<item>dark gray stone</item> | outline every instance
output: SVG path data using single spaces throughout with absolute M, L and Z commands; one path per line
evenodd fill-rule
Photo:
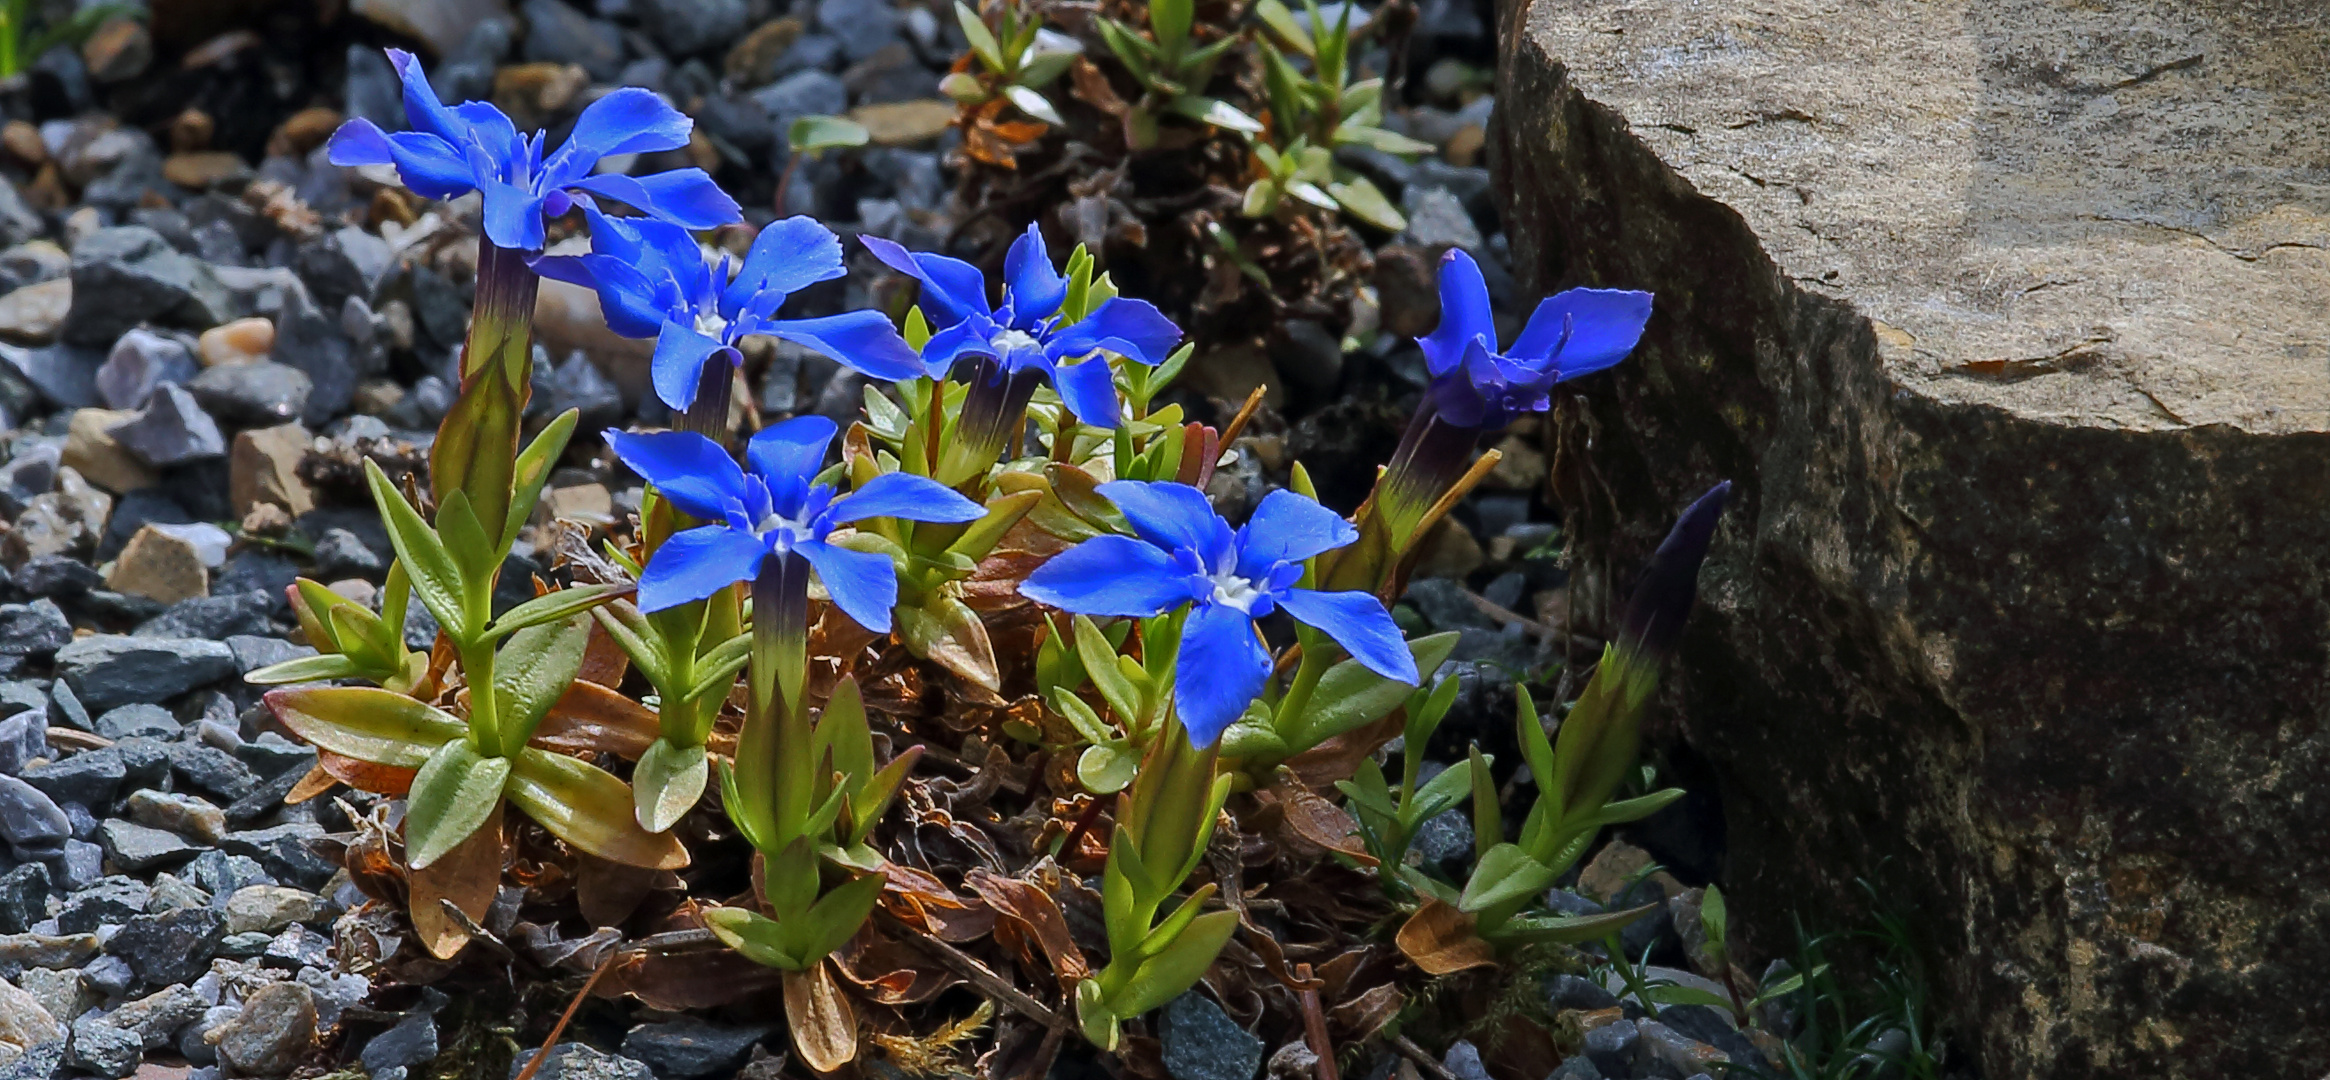
M 1489 1075 L 1477 1047 L 1468 1040 L 1459 1040 L 1451 1045 L 1444 1055 L 1442 1065 L 1456 1080 L 1489 1080 Z
M 28 862 L 0 875 L 0 934 L 19 934 L 27 932 L 33 925 L 47 918 L 46 902 L 51 892 L 50 876 L 46 866 L 38 862 Z
M 12 519 L 22 513 L 32 498 L 52 491 L 55 485 L 56 471 L 61 461 L 62 440 L 43 438 L 35 441 L 19 442 L 5 464 L 0 464 L 0 515 Z M 19 417 L 33 405 L 10 406 Z
M 306 768 L 284 769 L 262 781 L 248 794 L 225 807 L 223 811 L 230 824 L 243 824 L 285 808 L 283 800 L 305 776 Z M 313 751 L 309 750 L 309 762 L 313 761 Z
M 1586 1033 L 1583 1054 L 1603 1074 L 1613 1076 L 1626 1076 L 1630 1074 L 1639 1038 L 1637 1026 L 1632 1020 L 1621 1019 Z
M 606 1054 L 582 1043 L 562 1042 L 548 1050 L 549 1056 L 534 1074 L 536 1080 L 656 1080 L 653 1070 L 645 1064 L 623 1056 Z M 514 1080 L 541 1050 L 529 1048 L 520 1052 L 511 1064 L 510 1077 Z
M 811 69 L 801 71 L 753 92 L 750 97 L 766 114 L 777 152 L 781 156 L 789 152 L 785 134 L 792 121 L 804 116 L 840 113 L 848 108 L 848 91 L 838 76 L 822 70 Z
M 1564 1060 L 1560 1066 L 1549 1076 L 1547 1080 L 1606 1080 L 1606 1076 L 1589 1058 L 1582 1056 L 1574 1056 Z
M 188 345 L 179 339 L 142 326 L 127 331 L 113 344 L 104 363 L 95 373 L 95 386 L 105 405 L 116 410 L 143 408 L 155 389 L 164 384 L 184 384 L 197 376 L 201 369 Z
M 95 378 L 96 372 L 103 362 L 103 353 L 95 348 L 68 342 L 37 349 L 0 345 L 0 400 L 21 415 L 32 411 L 38 404 L 65 411 L 99 404 Z
M 624 57 L 620 32 L 612 24 L 591 19 L 571 5 L 555 0 L 526 0 L 520 10 L 527 29 L 521 54 L 528 60 L 580 64 L 597 80 L 612 79 L 621 71 Z
M 169 791 L 174 745 L 150 737 L 134 736 L 117 741 L 109 750 L 119 756 L 124 768 L 123 790 L 125 794 L 142 788 Z
M 1591 1011 L 1619 1007 L 1618 998 L 1594 980 L 1572 975 L 1564 974 L 1553 977 L 1549 986 L 1549 1001 L 1554 1009 Z
M 138 976 L 128 962 L 118 956 L 102 955 L 92 960 L 82 968 L 81 978 L 86 987 L 104 1000 L 119 1000 L 125 997 L 137 986 Z
M 846 58 L 852 62 L 866 59 L 889 45 L 899 41 L 900 15 L 896 8 L 886 4 L 867 4 L 852 0 L 817 0 L 817 28 L 839 39 Z
M 14 573 L 16 587 L 34 597 L 65 599 L 76 597 L 103 586 L 104 578 L 97 570 L 78 560 L 62 555 L 42 555 L 29 560 Z
M 46 861 L 53 882 L 57 888 L 69 890 L 84 887 L 103 876 L 104 853 L 98 845 L 78 839 L 67 839 L 62 856 Z
M 299 246 L 294 268 L 322 311 L 340 311 L 349 299 L 368 300 L 389 267 L 391 252 L 386 240 L 359 227 L 350 224 Z
M 432 1059 L 438 1052 L 439 1047 L 437 1031 L 432 1014 L 422 1011 L 415 1011 L 407 1014 L 394 1025 L 365 1043 L 359 1055 L 364 1071 L 376 1077 L 390 1069 L 406 1069 Z
M 203 407 L 229 423 L 241 426 L 268 426 L 300 418 L 308 408 L 316 386 L 308 372 L 273 359 L 250 363 L 221 365 L 207 369 L 189 383 L 187 389 Z
M 285 590 L 293 585 L 298 575 L 298 567 L 284 557 L 261 550 L 252 549 L 232 554 L 224 566 L 213 576 L 212 589 L 214 596 L 242 592 L 257 592 L 268 596 L 276 606 L 275 612 L 288 612 L 288 602 Z
M 97 718 L 95 724 L 96 732 L 110 739 L 118 740 L 141 735 L 165 739 L 176 738 L 184 732 L 184 725 L 167 710 L 157 705 L 143 703 L 122 706 L 109 710 Z
M 733 1027 L 712 1024 L 689 1017 L 669 1022 L 637 1025 L 626 1034 L 621 1045 L 622 1055 L 648 1064 L 658 1076 L 688 1078 L 731 1074 L 749 1059 L 752 1048 L 772 1031 L 765 1026 Z
M 1170 1001 L 1156 1017 L 1166 1071 L 1175 1080 L 1252 1080 L 1259 1069 L 1266 1049 L 1264 1042 L 1235 1023 L 1212 999 L 1193 989 Z
M 94 1012 L 76 1019 L 71 1026 L 72 1038 L 66 1062 L 70 1067 L 113 1080 L 128 1076 L 135 1071 L 145 1049 L 143 1041 L 137 1034 L 117 1027 Z
M 51 723 L 85 731 L 93 731 L 93 721 L 87 710 L 69 684 L 62 680 L 57 680 L 49 686 L 49 715 Z
M 256 859 L 211 849 L 196 856 L 182 872 L 182 877 L 216 898 L 227 897 L 246 886 L 276 884 L 275 880 Z
M 71 824 L 64 812 L 48 794 L 24 780 L 12 776 L 0 775 L 0 837 L 6 840 L 14 857 L 21 862 L 50 858 L 62 853 L 64 844 L 71 834 Z
M 60 335 L 68 342 L 106 348 L 142 321 L 202 329 L 224 322 L 234 314 L 232 298 L 208 266 L 175 250 L 156 230 L 140 226 L 126 226 L 98 230 L 73 249 L 73 301 Z
M 0 604 L 0 655 L 47 657 L 72 639 L 72 626 L 62 610 L 52 600 L 41 598 L 27 604 Z
M 1688 1038 L 1720 1049 L 1735 1062 L 1742 1064 L 1760 1061 L 1761 1057 L 1754 1044 L 1734 1026 L 1729 1016 L 1705 1005 L 1668 1005 L 1659 1010 L 1657 1019 L 1668 1027 Z
M 604 376 L 584 352 L 576 351 L 556 367 L 548 393 L 542 396 L 545 415 L 554 417 L 571 408 L 579 410 L 578 431 L 592 431 L 620 425 L 624 415 L 622 395 L 619 388 Z
M 153 466 L 171 466 L 193 461 L 224 458 L 228 446 L 216 422 L 206 413 L 187 389 L 173 382 L 159 386 L 138 415 L 108 430 L 109 434 L 140 459 Z
M 264 777 L 273 777 L 290 770 L 304 771 L 315 763 L 316 752 L 313 747 L 297 745 L 270 731 L 261 733 L 258 737 L 235 748 L 233 753 L 257 775 Z
M 390 131 L 404 130 L 408 125 L 402 102 L 402 87 L 397 73 L 380 49 L 369 45 L 352 43 L 347 47 L 342 99 L 349 117 L 367 119 Z
M 220 641 L 236 638 L 272 634 L 275 628 L 273 618 L 276 606 L 272 597 L 266 593 L 246 592 L 217 592 L 210 596 L 192 597 L 173 604 L 161 614 L 138 625 L 132 636 Z
M 56 1080 L 65 1073 L 65 1061 L 69 1044 L 68 1039 L 60 1038 L 25 1049 L 22 1055 L 0 1066 L 0 1080 Z
M 225 938 L 225 913 L 215 908 L 184 908 L 158 914 L 133 917 L 105 945 L 106 952 L 124 959 L 145 985 L 158 986 L 192 981 L 206 972 L 217 945 Z
M 1462 881 L 1465 870 L 1471 863 L 1474 854 L 1475 840 L 1472 822 L 1463 810 L 1451 809 L 1428 819 L 1420 826 L 1411 842 L 1411 850 L 1420 855 L 1422 867 L 1452 881 Z
M 633 0 L 634 7 L 643 24 L 669 55 L 676 58 L 714 50 L 724 51 L 735 44 L 746 28 L 748 13 L 744 0 Z
M 86 706 L 100 710 L 137 702 L 162 702 L 189 691 L 236 675 L 232 653 L 222 641 L 95 634 L 72 642 L 57 651 L 57 672 Z
M 386 572 L 387 560 L 366 545 L 363 539 L 346 529 L 334 528 L 326 530 L 317 540 L 315 551 L 316 575 L 318 580 L 330 581 L 353 577 L 376 579 Z
M 246 635 L 231 635 L 225 639 L 234 657 L 238 672 L 244 674 L 272 665 L 303 657 L 317 655 L 317 650 L 310 646 L 298 645 L 273 636 Z
M 295 971 L 303 967 L 329 967 L 331 962 L 330 952 L 331 939 L 300 924 L 293 924 L 274 937 L 259 956 L 265 966 Z
M 215 796 L 221 803 L 230 803 L 250 793 L 258 785 L 258 778 L 251 768 L 231 754 L 209 745 L 178 743 L 169 746 L 170 771 L 181 787 Z
M 125 493 L 116 499 L 112 514 L 108 518 L 98 552 L 100 560 L 110 559 L 119 553 L 129 540 L 146 524 L 182 525 L 194 522 L 195 518 L 172 492 L 172 486 L 166 481 L 162 484 Z
M 27 709 L 0 719 L 0 773 L 17 776 L 30 760 L 47 757 L 46 712 Z M 0 703 L 1 708 L 14 703 Z
M 202 846 L 172 832 L 149 827 L 121 819 L 106 819 L 98 825 L 97 840 L 113 865 L 130 872 L 142 872 L 180 864 L 203 850 Z
M 152 891 L 146 884 L 128 877 L 116 876 L 101 879 L 68 895 L 64 900 L 56 917 L 59 931 L 66 934 L 93 933 L 101 926 L 124 926 L 132 919 L 146 914 Z
M 313 851 L 308 842 L 324 835 L 325 829 L 311 821 L 296 821 L 263 829 L 229 833 L 219 845 L 221 850 L 257 860 L 267 873 L 282 883 L 310 889 L 320 888 L 338 870 L 338 866 Z

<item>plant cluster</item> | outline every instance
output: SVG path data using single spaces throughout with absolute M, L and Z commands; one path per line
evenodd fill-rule
M 415 192 L 438 199 L 482 193 L 477 290 L 458 399 L 437 435 L 426 486 L 367 469 L 397 559 L 378 615 L 304 580 L 292 595 L 315 656 L 253 673 L 279 718 L 316 747 L 332 780 L 405 798 L 399 835 L 413 927 L 433 954 L 449 958 L 479 933 L 521 814 L 584 859 L 663 872 L 688 866 L 710 803 L 753 853 L 750 890 L 691 910 L 692 923 L 781 978 L 795 1048 L 821 1072 L 853 1059 L 858 1027 L 834 961 L 887 900 L 913 908 L 927 875 L 894 864 L 874 841 L 921 759 L 905 725 L 877 731 L 868 680 L 909 663 L 949 681 L 951 701 L 994 703 L 986 736 L 1040 746 L 1072 767 L 1086 810 L 1053 851 L 1099 845 L 1108 957 L 1060 987 L 1084 1035 L 1105 1050 L 1122 1046 L 1122 1025 L 1195 985 L 1242 926 L 1202 867 L 1218 824 L 1262 801 L 1325 805 L 1291 766 L 1344 791 L 1365 844 L 1338 853 L 1411 911 L 1400 942 L 1420 965 L 1602 935 L 1616 917 L 1569 920 L 1535 906 L 1605 824 L 1641 817 L 1673 796 L 1617 797 L 1637 754 L 1639 719 L 1689 606 L 1725 488 L 1694 503 L 1653 561 L 1620 633 L 1552 738 L 1523 694 L 1519 736 L 1540 797 L 1509 842 L 1482 756 L 1420 784 L 1416 753 L 1448 707 L 1454 683 L 1423 684 L 1451 653 L 1454 634 L 1406 640 L 1387 612 L 1436 525 L 1497 460 L 1473 455 L 1480 435 L 1547 404 L 1556 384 L 1618 363 L 1650 316 L 1648 294 L 1580 288 L 1543 301 L 1511 346 L 1501 346 L 1478 268 L 1459 251 L 1441 264 L 1444 324 L 1423 342 L 1435 382 L 1370 499 L 1347 519 L 1319 504 L 1301 467 L 1235 528 L 1211 507 L 1203 487 L 1244 416 L 1220 431 L 1159 400 L 1190 354 L 1179 329 L 1151 303 L 1125 296 L 1082 248 L 1057 265 L 1035 226 L 1012 243 L 998 282 L 961 260 L 863 236 L 871 256 L 920 285 L 903 326 L 874 310 L 807 319 L 779 317 L 789 294 L 843 273 L 841 239 L 806 217 L 767 224 L 740 259 L 708 259 L 694 232 L 739 221 L 739 208 L 697 169 L 633 177 L 593 170 L 601 158 L 683 146 L 689 122 L 647 91 L 620 89 L 590 105 L 555 151 L 485 103 L 441 104 L 410 55 L 391 51 L 415 130 L 393 133 L 351 120 L 329 148 L 338 164 L 391 166 Z M 595 288 L 614 332 L 653 341 L 652 389 L 675 412 L 674 431 L 604 432 L 608 449 L 651 487 L 626 537 L 590 554 L 594 575 L 496 613 L 495 580 L 576 425 L 570 411 L 521 444 L 535 290 L 542 275 Z M 732 445 L 732 389 L 750 336 L 779 337 L 821 352 L 873 380 L 854 423 L 793 417 Z M 1156 5 L 1147 30 L 1107 23 L 1147 73 L 1143 110 L 1213 122 L 1227 106 L 1196 95 L 1220 46 L 1192 39 L 1184 6 Z M 1469 882 L 1441 882 L 1402 862 L 1419 822 L 1471 794 L 1482 855 Z M 1029 25 L 1005 23 L 978 89 L 1016 103 L 1058 71 Z M 1340 138 L 1365 116 L 1344 86 L 1333 100 L 1304 96 L 1313 127 Z M 545 255 L 545 221 L 576 213 L 588 227 L 588 255 Z M 400 635 L 409 592 L 443 628 L 433 651 L 408 652 Z M 1342 22 L 1299 39 L 1324 69 L 1344 38 Z M 1395 785 L 1375 753 L 1404 730 L 1411 752 Z M 654 692 L 638 701 L 619 692 L 626 667 Z

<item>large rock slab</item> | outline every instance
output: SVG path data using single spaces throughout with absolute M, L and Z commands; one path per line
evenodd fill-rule
M 2330 908 L 2330 731 L 2330 309 L 2329 10 L 2314 0 L 2140 0 L 2103 6 L 2008 0 L 1836 5 L 1815 0 L 1504 0 L 1496 154 L 1517 279 L 1532 294 L 1576 283 L 1656 289 L 1659 304 L 1641 350 L 1565 407 L 1555 428 L 1582 568 L 1638 566 L 1678 507 L 1718 476 L 1739 481 L 1675 685 L 1683 741 L 1712 764 L 1727 808 L 1730 889 L 1748 927 L 1783 927 L 1804 906 L 1851 918 L 1856 875 L 1874 875 L 1915 908 L 1947 1006 L 1991 1077 L 2313 1076 L 2329 1052 Z M 1602 611 L 1624 583 L 1586 570 L 1572 611 Z

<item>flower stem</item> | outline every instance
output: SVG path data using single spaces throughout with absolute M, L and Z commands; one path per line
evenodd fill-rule
M 519 251 L 499 247 L 481 236 L 472 319 L 463 355 L 460 396 L 442 423 L 431 451 L 431 489 L 440 504 L 454 491 L 464 491 L 489 539 L 502 536 L 511 499 L 521 422 L 531 380 L 531 321 L 540 281 Z
M 716 353 L 703 364 L 696 396 L 690 406 L 678 417 L 677 429 L 697 433 L 725 445 L 729 427 L 735 377 L 734 366 L 724 350 Z
M 766 785 L 779 849 L 801 835 L 811 812 L 815 786 L 811 757 L 812 738 L 804 695 L 807 660 L 807 592 L 811 567 L 802 555 L 789 553 L 767 557 L 754 580 L 753 647 L 749 669 L 751 700 L 746 723 L 765 738 L 774 737 L 768 745 L 768 774 L 753 779 Z
M 469 692 L 468 719 L 472 744 L 480 754 L 488 756 L 510 756 L 516 749 L 504 746 L 494 685 L 496 656 L 491 640 L 456 644 Z
M 1390 550 L 1400 552 L 1416 540 L 1415 531 L 1422 518 L 1444 494 L 1463 477 L 1478 439 L 1478 430 L 1444 420 L 1428 397 L 1419 407 L 1377 486 L 1376 507 L 1390 531 Z
M 955 429 L 955 439 L 946 447 L 935 479 L 951 488 L 985 472 L 1002 456 L 1017 449 L 1025 424 L 1025 409 L 1043 375 L 1032 369 L 1006 373 L 993 358 L 980 358 L 973 370 Z

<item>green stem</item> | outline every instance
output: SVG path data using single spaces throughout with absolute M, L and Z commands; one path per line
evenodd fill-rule
M 480 754 L 488 756 L 512 756 L 517 748 L 505 746 L 494 685 L 496 655 L 490 640 L 457 644 L 458 654 L 469 689 L 469 725 L 471 742 Z
M 1299 718 L 1326 671 L 1332 666 L 1334 649 L 1325 636 L 1305 629 L 1300 635 L 1302 649 L 1295 674 L 1275 713 L 1281 737 L 1286 734 L 1286 725 Z M 1293 747 L 1290 742 L 1289 749 L 1298 752 L 1308 747 Z

